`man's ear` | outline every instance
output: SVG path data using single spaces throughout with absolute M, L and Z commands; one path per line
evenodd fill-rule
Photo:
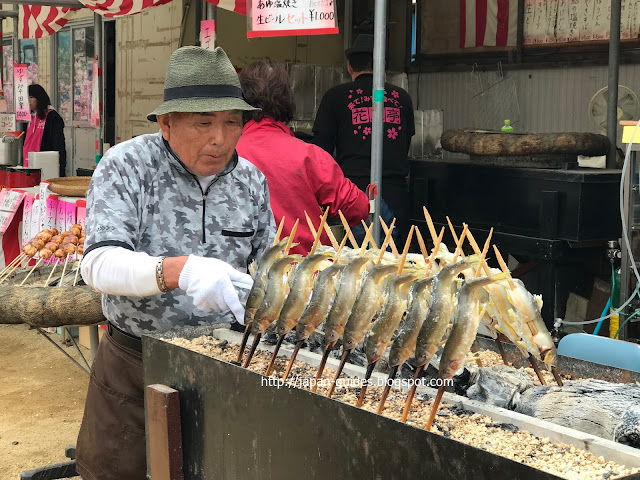
M 167 114 L 163 115 L 158 115 L 157 120 L 161 130 L 163 137 L 166 141 L 170 141 L 171 114 Z

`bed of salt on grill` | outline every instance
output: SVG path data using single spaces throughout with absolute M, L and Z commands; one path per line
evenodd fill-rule
M 630 469 L 572 446 L 533 435 L 512 425 L 495 423 L 490 417 L 463 410 L 459 405 L 444 405 L 438 413 L 432 432 L 451 438 L 570 480 L 591 480 L 614 479 L 640 472 L 638 468 Z M 192 340 L 175 338 L 169 342 L 199 352 L 230 363 L 236 359 L 239 345 L 210 337 L 203 336 Z M 418 395 L 414 401 L 407 423 L 423 429 L 431 409 L 431 399 Z M 293 385 L 302 386 L 315 376 L 316 369 L 296 360 L 289 381 Z M 383 415 L 399 421 L 406 398 L 404 394 L 394 392 L 388 399 Z M 352 405 L 356 404 L 359 393 L 358 387 L 349 389 L 339 386 L 332 398 Z M 370 386 L 363 408 L 375 413 L 382 391 L 382 387 Z M 272 353 L 258 350 L 250 367 L 253 372 L 264 373 Z M 287 361 L 283 358 L 277 358 L 272 376 L 280 378 L 285 370 Z M 332 378 L 335 372 L 329 365 L 323 376 L 324 380 Z M 318 394 L 325 394 L 328 389 L 328 383 L 318 388 Z

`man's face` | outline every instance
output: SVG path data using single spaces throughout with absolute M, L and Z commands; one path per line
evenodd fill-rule
M 201 176 L 209 176 L 219 173 L 232 157 L 243 128 L 242 112 L 233 110 L 216 112 L 202 113 L 175 113 L 158 116 L 158 120 L 164 139 L 168 141 L 174 152 L 187 167 L 195 174 Z
M 35 112 L 37 107 L 37 101 L 35 97 L 29 96 L 28 101 L 29 99 L 29 106 L 31 111 Z

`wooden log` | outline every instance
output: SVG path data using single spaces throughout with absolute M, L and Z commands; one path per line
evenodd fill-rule
M 443 132 L 441 139 L 442 146 L 446 151 L 464 153 L 471 155 L 511 156 L 526 156 L 542 154 L 571 154 L 593 156 L 605 155 L 610 147 L 607 137 L 597 134 L 578 132 L 539 134 L 519 134 L 468 130 L 457 130 L 451 129 Z
M 101 295 L 88 286 L 79 286 L 63 288 L 56 288 L 36 286 L 1 286 L 0 291 L 0 324 L 18 324 L 23 323 L 38 327 L 55 327 L 67 325 L 90 325 L 107 322 L 106 318 L 102 315 L 101 300 Z

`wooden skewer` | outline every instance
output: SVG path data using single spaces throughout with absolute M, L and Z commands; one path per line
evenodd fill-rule
M 29 277 L 40 263 L 42 260 L 42 258 L 40 258 L 36 263 L 29 273 L 27 275 L 20 284 L 19 286 L 22 286 Z
M 324 228 L 325 232 L 329 238 L 330 241 L 333 248 L 336 250 L 338 249 L 339 243 L 335 237 L 331 228 L 327 223 L 325 223 Z
M 482 252 L 481 251 L 470 230 L 467 234 L 467 238 L 475 254 L 479 254 Z M 491 276 L 491 272 L 489 266 L 485 263 L 487 262 L 481 262 L 481 264 L 487 276 Z
M 310 254 L 314 254 L 316 249 L 319 243 L 321 234 L 324 230 L 324 226 L 326 225 L 326 220 L 329 212 L 329 208 L 327 208 L 324 213 L 321 219 L 320 225 L 318 229 L 318 233 L 314 238 L 314 242 L 311 248 L 310 253 Z
M 534 356 L 530 351 L 528 359 L 530 363 L 542 385 L 546 385 L 544 378 L 541 373 L 537 364 L 537 361 Z M 503 272 L 507 272 L 510 278 L 512 278 L 510 271 L 498 249 L 496 245 L 494 245 L 494 251 L 499 264 Z M 526 322 L 527 327 L 533 332 L 537 332 L 534 325 L 530 322 Z M 509 285 L 512 290 L 516 288 L 514 281 L 509 281 Z M 560 378 L 556 378 L 558 385 L 562 386 L 562 382 Z
M 430 215 L 427 210 L 426 206 L 423 206 L 423 211 L 429 230 L 431 237 L 435 244 L 435 239 L 437 238 L 436 231 Z
M 484 259 L 486 254 L 486 250 L 488 247 L 489 239 L 493 231 L 492 227 L 489 237 L 485 243 L 485 249 L 481 251 L 471 232 L 468 230 L 467 237 L 472 248 L 476 254 L 480 254 L 483 256 L 480 258 Z M 502 358 L 504 364 L 508 366 L 509 364 L 507 360 L 499 336 L 495 340 L 495 341 Z M 478 278 L 480 270 L 481 265 L 484 270 L 486 275 L 488 276 L 492 275 L 490 269 L 486 262 L 481 261 L 479 265 L 478 271 L 475 273 Z
M 425 427 L 426 430 L 430 430 L 436 414 L 438 409 L 439 404 L 446 388 L 446 385 L 442 385 L 438 390 L 436 397 L 432 406 L 431 412 L 427 423 Z
M 388 232 L 388 230 L 393 230 L 395 222 L 396 219 L 394 218 L 390 226 L 389 225 L 388 227 L 380 215 L 379 218 L 381 225 L 386 235 Z M 395 258 L 399 258 L 399 253 L 392 237 L 391 237 L 390 241 L 390 245 Z
M 4 273 L 16 264 L 22 261 L 24 257 L 27 257 L 27 255 L 23 253 L 22 253 L 15 258 L 7 265 L 0 272 L 0 277 L 4 275 Z
M 66 257 L 64 262 L 63 271 L 58 284 L 57 286 L 60 287 L 62 287 L 62 281 L 65 275 L 67 265 L 70 254 L 67 254 L 67 257 Z
M 512 279 L 511 274 L 509 269 L 507 265 L 499 251 L 496 245 L 494 245 L 493 247 L 496 255 L 496 258 L 503 272 L 505 272 L 509 274 L 509 278 Z M 510 280 L 509 283 L 511 290 L 515 290 L 516 286 L 514 282 Z
M 387 245 L 391 237 L 391 235 L 392 229 L 388 229 L 384 240 L 375 263 L 379 264 L 383 257 L 386 250 Z M 395 222 L 395 218 L 392 223 Z
M 281 219 L 280 223 L 277 230 L 273 243 L 274 246 L 279 242 L 281 233 L 283 233 L 282 232 L 284 225 L 285 219 L 284 215 Z
M 441 231 L 435 242 L 434 247 L 428 261 L 425 271 L 425 278 L 428 277 L 433 265 L 442 239 L 445 231 L 445 227 L 442 227 Z
M 24 254 L 21 254 L 13 260 L 8 266 L 4 268 L 0 274 L 0 279 L 1 277 L 0 283 L 6 279 L 17 267 L 21 265 L 22 261 L 26 258 L 29 259 L 31 258 Z
M 419 229 L 420 228 L 416 228 L 416 235 L 419 246 L 422 254 L 425 261 L 428 261 L 429 255 L 425 245 L 424 240 Z
M 308 226 L 314 238 L 317 234 L 317 232 L 310 217 L 309 216 L 305 210 L 305 215 Z
M 18 262 L 11 268 L 9 272 L 7 272 L 5 276 L 0 280 L 0 284 L 4 282 L 7 278 L 9 278 L 12 274 L 17 268 L 21 267 L 21 262 Z
M 414 230 L 416 228 L 415 225 L 412 225 L 404 247 L 402 255 L 399 262 L 397 273 L 397 275 L 401 275 L 403 269 L 406 261 L 406 259 L 410 245 Z
M 315 379 L 311 389 L 311 391 L 315 393 L 317 391 L 318 385 L 327 361 L 328 357 L 334 346 L 336 342 L 333 342 L 326 345 L 324 353 L 319 366 L 316 372 Z
M 365 226 L 367 225 L 363 223 L 364 224 L 365 232 L 366 233 L 363 241 L 361 246 L 360 247 L 360 254 L 363 254 L 364 252 L 367 248 L 369 241 L 371 238 L 371 232 L 373 227 L 373 223 L 369 226 Z
M 284 250 L 283 256 L 287 256 L 292 245 L 294 237 L 298 227 L 299 221 L 299 219 L 297 219 L 293 227 L 289 236 L 289 238 Z
M 361 222 L 363 226 L 365 229 L 365 231 L 368 231 L 368 241 L 372 246 L 375 250 L 376 249 L 378 248 L 374 238 L 373 237 L 373 224 L 372 222 L 367 230 L 367 226 L 363 219 Z M 365 236 L 365 241 L 363 241 L 363 245 L 367 245 L 366 238 Z
M 493 228 L 491 228 L 491 229 L 488 236 L 483 248 L 481 255 L 480 263 L 476 271 L 475 278 L 479 277 L 483 266 L 486 266 L 486 262 L 485 259 L 489 248 L 490 242 L 493 232 Z
M 448 216 L 446 218 L 453 238 L 456 245 L 458 244 L 458 238 L 454 228 Z M 465 256 L 463 252 L 461 252 L 462 259 L 463 258 L 465 258 Z
M 50 281 L 57 266 L 57 262 L 55 260 L 53 263 L 53 267 L 44 285 L 46 287 L 48 286 Z
M 464 254 L 462 254 L 462 245 L 464 242 L 464 238 L 465 238 L 468 231 L 468 226 L 467 228 L 466 224 L 461 235 L 459 239 L 459 242 L 456 242 L 456 248 L 452 262 L 453 263 L 455 263 L 459 255 L 461 255 L 463 259 L 464 258 Z
M 346 244 L 348 237 L 349 236 L 345 235 L 342 240 L 336 251 L 336 255 L 335 256 L 334 261 L 336 261 L 340 255 L 341 252 Z
M 338 213 L 344 228 L 345 228 L 346 235 L 348 235 L 349 240 L 352 244 L 352 248 L 355 249 L 359 248 L 359 246 L 350 228 L 349 224 L 344 216 L 341 211 L 339 209 Z
M 410 410 L 417 386 L 417 381 L 422 371 L 424 366 L 418 366 L 415 373 L 413 378 L 414 380 L 409 391 L 405 404 L 403 411 L 402 417 L 401 418 L 401 422 L 406 423 Z
M 76 286 L 77 284 L 78 275 L 80 266 L 80 261 L 77 261 L 77 264 L 76 271 L 74 279 L 73 286 Z

